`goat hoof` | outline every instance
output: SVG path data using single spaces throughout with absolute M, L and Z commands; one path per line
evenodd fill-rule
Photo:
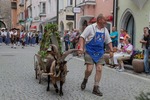
M 47 91 L 49 91 L 49 88 L 47 88 Z
M 57 94 L 59 91 L 57 88 L 56 90 L 55 90 Z
M 59 92 L 61 93 L 58 95 L 63 96 L 63 92 Z

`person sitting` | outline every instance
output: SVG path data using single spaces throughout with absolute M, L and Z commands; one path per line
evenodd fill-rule
M 114 52 L 115 56 L 114 57 L 110 59 L 111 61 L 111 66 L 109 66 L 113 68 L 113 67 L 117 68 L 114 66 L 118 66 L 118 64 L 117 59 L 115 59 L 113 58 L 118 56 L 116 55 L 119 54 L 124 46 L 125 45 L 124 42 L 124 37 L 120 37 L 120 40 L 118 44 L 117 49 L 116 47 L 114 51 L 115 53 Z
M 131 56 L 133 51 L 133 45 L 131 44 L 129 39 L 127 39 L 123 42 L 125 42 L 125 45 L 120 47 L 122 48 L 119 50 L 118 48 L 118 52 L 114 53 L 113 60 L 114 60 L 114 64 L 118 65 L 117 64 L 120 66 L 118 68 L 120 69 L 118 70 L 119 72 L 124 71 L 124 65 L 123 61 L 126 60 L 130 59 Z

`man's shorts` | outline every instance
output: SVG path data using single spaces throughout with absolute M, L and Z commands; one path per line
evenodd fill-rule
M 84 56 L 85 64 L 99 64 L 104 65 L 105 63 L 104 57 L 100 58 L 98 62 L 97 63 L 93 61 L 93 60 L 87 52 L 85 52 Z

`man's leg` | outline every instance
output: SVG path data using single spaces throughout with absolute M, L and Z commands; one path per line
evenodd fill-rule
M 104 95 L 100 92 L 99 87 L 99 83 L 101 79 L 102 71 L 102 65 L 101 64 L 97 64 L 96 67 L 95 81 L 93 90 L 93 94 L 100 96 Z
M 81 85 L 81 89 L 84 90 L 86 86 L 87 81 L 89 77 L 90 76 L 93 69 L 93 66 L 95 65 L 91 64 L 87 64 L 85 72 L 85 76 L 83 81 Z
M 149 63 L 148 58 L 149 54 L 149 50 L 147 49 L 145 49 L 144 52 L 144 69 L 146 73 L 150 73 Z

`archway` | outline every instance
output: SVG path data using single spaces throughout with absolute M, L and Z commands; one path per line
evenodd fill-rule
M 2 21 L 0 21 L 0 28 L 6 28 L 6 26 L 4 22 Z
M 131 38 L 131 42 L 134 46 L 135 44 L 135 35 L 136 37 L 135 32 L 135 23 L 133 14 L 131 10 L 129 9 L 127 9 L 122 16 L 122 18 L 120 22 L 121 22 L 120 25 L 121 23 L 121 28 L 126 29 Z
M 68 30 L 72 30 L 73 28 L 73 22 L 68 22 L 67 24 L 67 28 Z
M 44 33 L 43 28 L 43 27 L 40 23 L 39 27 L 39 31 L 42 33 Z
M 64 32 L 64 24 L 61 20 L 60 25 L 60 33 L 61 31 L 60 35 L 63 36 Z

